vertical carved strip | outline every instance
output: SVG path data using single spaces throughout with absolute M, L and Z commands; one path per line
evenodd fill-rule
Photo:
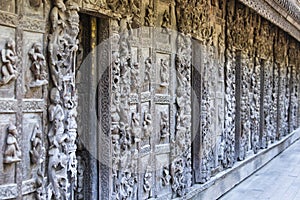
M 191 98 L 190 100 L 191 92 L 191 80 L 190 76 L 191 64 L 191 38 L 181 33 L 179 33 L 177 37 L 177 51 L 175 63 L 176 67 L 177 81 L 177 89 L 176 93 L 177 117 L 176 122 L 175 141 L 173 141 L 172 154 L 171 161 L 172 159 L 171 168 L 172 182 L 172 186 L 174 197 L 178 196 L 182 196 L 186 194 L 187 190 L 191 185 L 191 142 Z
M 47 199 L 66 199 L 73 198 L 73 191 L 75 187 L 74 183 L 76 182 L 77 174 L 76 146 L 75 141 L 77 137 L 77 123 L 76 121 L 77 113 L 76 109 L 77 105 L 77 96 L 75 82 L 76 53 L 78 48 L 77 36 L 79 31 L 79 18 L 78 13 L 79 9 L 77 3 L 70 1 L 55 1 L 54 6 L 51 11 L 50 15 L 51 25 L 51 32 L 49 40 L 50 68 L 51 76 L 54 86 L 51 90 L 50 97 L 50 106 L 48 107 L 49 121 L 50 122 L 48 136 L 49 141 L 48 158 L 48 174 Z

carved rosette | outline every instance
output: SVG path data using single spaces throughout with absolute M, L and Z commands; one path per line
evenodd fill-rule
M 177 51 L 175 63 L 176 67 L 177 81 L 176 101 L 177 107 L 177 113 L 175 138 L 173 142 L 172 149 L 172 161 L 171 165 L 172 185 L 173 193 L 174 197 L 178 196 L 182 196 L 186 194 L 187 190 L 191 185 L 191 129 L 191 99 L 190 101 L 191 93 L 191 40 L 190 36 L 186 35 L 180 32 L 177 36 Z
M 75 142 L 77 135 L 77 124 L 76 120 L 77 114 L 76 108 L 77 106 L 77 95 L 75 81 L 76 54 L 78 47 L 77 37 L 79 30 L 79 17 L 78 13 L 79 9 L 78 4 L 71 0 L 64 1 L 60 0 L 56 0 L 50 14 L 51 25 L 51 33 L 49 39 L 50 71 L 54 87 L 51 90 L 50 97 L 51 103 L 48 109 L 49 121 L 50 122 L 48 136 L 49 143 L 48 156 L 48 173 L 47 198 L 62 199 L 68 199 L 72 197 L 75 188 L 75 184 L 77 177 L 77 162 L 75 153 L 77 148 Z

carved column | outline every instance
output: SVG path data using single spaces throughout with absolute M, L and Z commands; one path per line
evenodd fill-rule
M 75 185 L 77 174 L 76 146 L 75 141 L 77 137 L 77 123 L 76 121 L 77 113 L 76 109 L 77 105 L 77 98 L 75 82 L 76 53 L 78 48 L 77 36 L 79 31 L 79 17 L 77 13 L 79 9 L 77 3 L 73 1 L 68 1 L 64 2 L 59 0 L 55 2 L 50 14 L 51 26 L 48 49 L 50 56 L 50 61 L 49 65 L 54 88 L 50 90 L 50 106 L 48 107 L 49 121 L 49 127 L 48 138 L 49 142 L 48 157 L 48 184 L 46 189 L 47 193 L 47 198 L 62 199 L 73 199 Z

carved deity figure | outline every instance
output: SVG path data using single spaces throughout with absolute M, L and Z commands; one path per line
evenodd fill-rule
M 167 33 L 169 33 L 168 30 L 170 23 L 170 16 L 168 11 L 166 9 L 163 14 L 162 22 L 161 26 L 162 28 L 162 32 Z
M 161 84 L 159 84 L 163 87 L 167 87 L 169 84 L 169 76 L 168 65 L 168 61 L 166 60 L 161 59 L 161 68 L 160 70 Z
M 163 139 L 169 136 L 169 123 L 168 114 L 165 110 L 164 112 L 161 112 L 161 116 L 160 129 L 160 133 L 161 135 L 160 134 L 161 139 Z
M 8 164 L 21 161 L 21 150 L 18 143 L 17 136 L 18 135 L 16 127 L 12 123 L 8 128 L 8 133 L 6 141 L 6 149 L 5 147 L 3 162 L 7 164 Z
M 151 58 L 148 57 L 145 61 L 145 70 L 144 83 L 142 83 L 146 86 L 145 87 L 149 88 L 149 86 L 151 79 L 151 74 L 152 62 Z
M 16 55 L 15 46 L 15 41 L 10 38 L 7 42 L 6 47 L 1 52 L 2 62 L 3 64 L 1 68 L 2 78 L 2 79 L 0 82 L 0 86 L 8 83 L 12 80 L 16 79 L 17 75 L 16 65 L 18 60 L 18 56 Z
M 30 85 L 30 87 L 37 87 L 39 86 L 48 84 L 48 82 L 46 79 L 46 70 L 45 72 L 46 66 L 46 61 L 44 56 L 42 53 L 42 47 L 40 43 L 34 43 L 28 54 L 29 54 L 32 64 L 30 68 L 34 76 L 34 80 Z
M 150 136 L 153 129 L 152 124 L 152 117 L 150 113 L 145 113 L 144 118 L 143 127 L 144 133 L 144 137 L 146 138 Z
M 133 190 L 134 178 L 129 171 L 124 171 L 126 172 L 122 173 L 122 177 L 120 181 L 120 199 L 129 199 L 131 198 L 133 194 Z
M 139 85 L 140 80 L 139 77 L 139 67 L 138 63 L 134 63 L 133 67 L 131 69 L 131 91 L 136 91 Z
M 32 164 L 36 164 L 43 161 L 42 155 L 44 150 L 42 142 L 42 132 L 38 124 L 36 124 L 33 131 L 31 139 L 32 150 L 31 148 L 30 152 L 30 156 Z
M 152 187 L 152 177 L 151 168 L 152 167 L 148 166 L 144 175 L 144 179 L 143 177 L 144 183 L 143 188 L 145 192 L 150 192 L 150 191 Z M 151 198 L 151 195 L 150 196 Z
M 52 10 L 50 15 L 50 19 L 52 23 L 52 26 L 53 30 L 56 30 L 59 25 L 63 27 L 65 26 L 65 22 L 64 22 L 66 18 L 65 14 L 66 8 L 65 4 L 64 4 L 63 0 L 54 0 L 54 6 Z
M 162 181 L 162 185 L 165 186 L 166 186 L 170 185 L 171 175 L 169 174 L 169 170 L 168 166 L 164 166 L 163 169 L 163 176 L 161 177 Z
M 146 9 L 146 14 L 144 19 L 145 21 L 145 26 L 154 26 L 154 20 L 153 22 L 154 18 L 154 15 L 153 6 L 149 4 L 148 5 Z
M 134 141 L 136 142 L 140 142 L 141 139 L 140 138 L 141 133 L 140 122 L 140 118 L 138 113 L 133 113 L 132 116 L 132 128 L 131 133 L 132 131 L 132 136 L 134 136 Z
M 49 113 L 49 121 L 52 122 L 52 125 L 48 134 L 49 140 L 51 145 L 58 147 L 60 143 L 61 143 L 66 139 L 65 137 L 67 136 L 63 136 L 64 130 L 64 126 L 63 122 L 65 115 L 64 117 L 64 112 L 61 105 L 60 96 L 59 92 L 57 88 L 53 88 L 51 91 L 50 96 L 51 104 L 48 109 Z
M 48 175 L 50 184 L 47 189 L 51 191 L 51 193 L 48 193 L 48 198 L 52 200 L 52 195 L 54 195 L 56 200 L 57 199 L 63 199 L 63 200 L 67 199 L 66 197 L 67 193 L 66 188 L 68 182 L 66 178 L 67 176 L 67 167 L 66 167 L 68 160 L 66 155 L 60 152 L 58 148 L 55 146 L 51 146 L 49 149 L 48 154 L 49 158 L 48 165 Z

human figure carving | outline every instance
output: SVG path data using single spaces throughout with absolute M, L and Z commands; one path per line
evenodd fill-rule
M 14 80 L 17 76 L 16 63 L 17 65 L 18 56 L 16 55 L 15 46 L 15 41 L 10 38 L 7 42 L 6 47 L 1 52 L 2 56 L 1 54 L 3 64 L 1 68 L 2 78 L 2 79 L 0 82 L 0 86 L 3 85 L 7 84 L 12 80 Z
M 17 130 L 15 125 L 11 124 L 8 128 L 8 135 L 6 141 L 6 147 L 4 153 L 4 160 L 3 158 L 4 163 L 8 164 L 17 162 L 21 161 L 21 150 L 18 143 L 17 136 L 18 135 Z
M 29 54 L 32 64 L 30 68 L 34 76 L 34 80 L 35 79 L 30 85 L 30 87 L 37 87 L 39 86 L 48 84 L 48 82 L 46 79 L 46 71 L 45 73 L 46 63 L 45 58 L 43 54 L 42 53 L 42 48 L 40 43 L 34 43 L 28 54 Z

